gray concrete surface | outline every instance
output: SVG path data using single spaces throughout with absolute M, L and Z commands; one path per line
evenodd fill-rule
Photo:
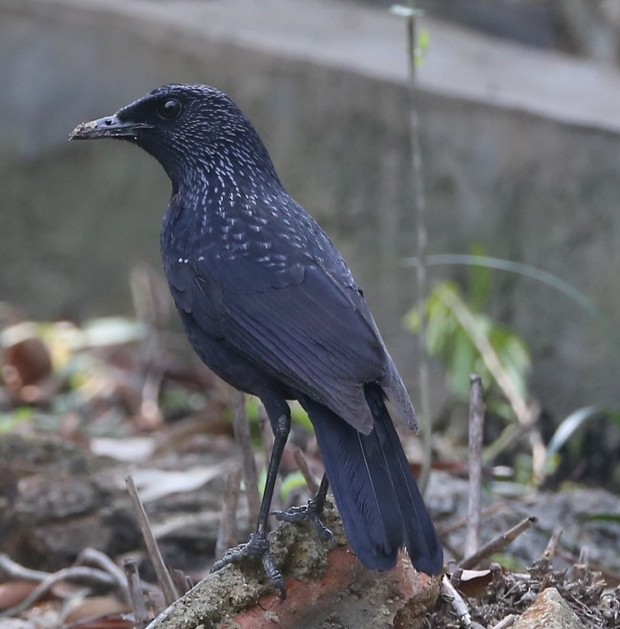
M 77 122 L 110 113 L 158 84 L 181 81 L 207 82 L 228 91 L 257 125 L 289 190 L 325 225 L 343 250 L 365 290 L 396 359 L 414 384 L 413 339 L 402 331 L 399 321 L 415 296 L 414 277 L 400 262 L 414 251 L 415 235 L 411 206 L 404 22 L 384 11 L 331 0 L 211 0 L 205 1 L 89 0 L 0 0 L 0 178 L 2 227 L 0 231 L 0 297 L 36 318 L 129 312 L 128 269 L 144 260 L 158 267 L 158 229 L 170 188 L 158 165 L 131 146 L 112 143 L 69 145 L 65 137 Z M 620 152 L 620 75 L 615 69 L 505 43 L 426 18 L 431 47 L 419 72 L 420 108 L 428 199 L 430 252 L 467 253 L 473 243 L 481 243 L 489 255 L 526 262 L 556 274 L 587 294 L 612 323 L 620 321 L 618 175 Z M 619 404 L 619 351 L 593 321 L 565 297 L 529 280 L 498 273 L 495 277 L 492 311 L 525 336 L 534 352 L 533 390 L 554 413 L 561 414 L 588 403 Z M 446 269 L 432 273 L 435 279 L 446 276 Z

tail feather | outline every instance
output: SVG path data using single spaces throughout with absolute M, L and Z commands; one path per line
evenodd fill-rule
M 372 569 L 385 570 L 395 566 L 398 548 L 406 546 L 414 567 L 430 575 L 440 573 L 443 563 L 442 548 L 412 474 L 393 424 L 383 400 L 383 393 L 377 385 L 368 385 L 365 394 L 374 419 L 374 431 L 365 436 L 324 406 L 307 398 L 301 400 L 312 421 L 328 478 L 351 546 L 362 563 Z
M 428 574 L 436 574 L 441 571 L 443 564 L 443 550 L 434 526 L 431 520 L 390 416 L 384 402 L 381 389 L 368 387 L 366 391 L 366 398 L 375 419 L 375 431 L 379 433 L 384 441 L 384 452 L 389 452 L 390 471 L 404 526 L 404 542 L 413 564 L 417 569 Z

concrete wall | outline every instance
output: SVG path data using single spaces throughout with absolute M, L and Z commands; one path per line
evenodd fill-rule
M 324 224 L 343 250 L 365 291 L 396 359 L 411 383 L 416 382 L 412 352 L 415 341 L 400 328 L 400 320 L 415 295 L 413 271 L 402 268 L 402 258 L 414 253 L 415 233 L 411 205 L 404 25 L 386 12 L 325 0 L 310 3 L 293 0 L 186 2 L 150 2 L 146 0 L 0 0 L 0 216 L 0 297 L 36 318 L 130 312 L 128 269 L 144 260 L 158 268 L 158 229 L 170 187 L 158 164 L 133 147 L 120 143 L 68 144 L 64 139 L 77 122 L 108 114 L 159 84 L 185 81 L 211 83 L 229 92 L 252 119 L 263 136 L 288 189 Z M 486 39 L 428 20 L 432 46 L 420 73 L 420 108 L 428 199 L 430 252 L 467 253 L 473 243 L 482 243 L 489 255 L 523 261 L 560 276 L 588 295 L 612 323 L 620 321 L 620 216 L 618 209 L 620 78 L 614 71 Z M 590 318 L 565 297 L 529 280 L 496 274 L 492 310 L 526 337 L 535 354 L 533 389 L 551 411 L 562 414 L 586 403 L 619 404 L 620 351 Z M 447 270 L 433 270 L 433 278 L 445 277 Z

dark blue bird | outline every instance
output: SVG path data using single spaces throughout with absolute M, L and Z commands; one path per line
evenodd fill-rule
M 271 581 L 284 593 L 284 583 L 268 552 L 267 521 L 275 480 L 290 427 L 289 400 L 298 400 L 312 420 L 326 473 L 318 495 L 305 507 L 279 514 L 285 520 L 311 519 L 324 535 L 318 520 L 330 484 L 350 545 L 365 566 L 379 571 L 394 567 L 398 549 L 405 546 L 416 569 L 432 575 L 442 570 L 442 548 L 414 479 L 385 403 L 388 398 L 401 418 L 414 429 L 415 415 L 409 396 L 382 339 L 362 293 L 332 241 L 304 209 L 288 195 L 255 128 L 227 95 L 213 88 L 199 85 L 169 85 L 155 90 L 111 116 L 77 126 L 70 139 L 120 138 L 138 145 L 161 163 L 173 185 L 161 232 L 161 249 L 165 272 L 190 343 L 201 359 L 219 376 L 238 389 L 259 397 L 267 412 L 275 437 L 257 529 L 248 543 L 228 552 L 215 569 L 249 555 L 260 556 Z

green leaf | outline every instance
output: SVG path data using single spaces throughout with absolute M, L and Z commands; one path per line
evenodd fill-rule
M 495 376 L 490 370 L 482 351 L 493 353 L 505 373 L 513 382 L 515 387 L 525 398 L 527 389 L 527 376 L 530 365 L 529 355 L 525 344 L 514 332 L 494 321 L 484 313 L 476 312 L 464 299 L 458 286 L 451 282 L 444 282 L 437 285 L 426 301 L 424 308 L 427 317 L 426 334 L 426 348 L 430 355 L 439 358 L 444 366 L 448 383 L 456 395 L 463 397 L 468 395 L 470 385 L 469 376 L 474 372 L 480 375 L 486 388 L 498 388 Z M 405 318 L 410 330 L 419 330 L 419 318 L 418 309 L 412 309 Z
M 605 409 L 595 406 L 589 406 L 578 409 L 565 418 L 557 428 L 548 444 L 544 468 L 546 475 L 551 473 L 557 468 L 559 451 L 575 434 L 581 426 L 587 422 L 595 420 L 601 420 L 610 421 L 620 427 L 620 412 L 615 410 Z

